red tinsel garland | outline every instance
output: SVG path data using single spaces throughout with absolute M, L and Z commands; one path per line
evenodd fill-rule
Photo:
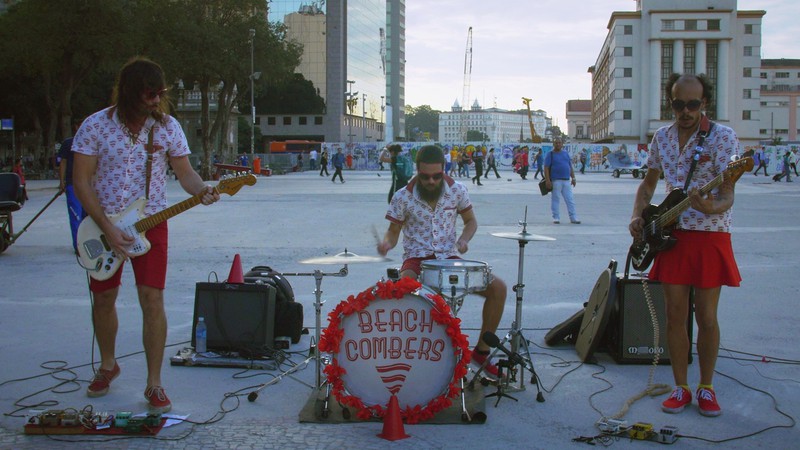
M 430 419 L 438 412 L 452 405 L 452 399 L 460 394 L 460 385 L 459 380 L 467 374 L 467 367 L 471 356 L 467 336 L 460 332 L 460 320 L 451 314 L 450 307 L 440 295 L 427 295 L 434 305 L 431 315 L 435 322 L 446 327 L 446 333 L 450 338 L 456 354 L 461 356 L 457 361 L 453 378 L 446 392 L 434 398 L 426 405 L 407 406 L 401 413 L 409 425 Z M 329 315 L 329 324 L 322 334 L 319 344 L 319 351 L 329 353 L 338 353 L 344 333 L 340 326 L 342 318 L 362 310 L 377 298 L 384 299 L 400 299 L 420 288 L 421 284 L 416 280 L 406 277 L 395 282 L 391 281 L 381 282 L 355 296 L 351 296 L 337 305 Z M 341 376 L 346 372 L 334 357 L 324 370 L 334 395 L 342 404 L 357 410 L 357 417 L 364 420 L 374 417 L 383 418 L 387 409 L 380 405 L 367 407 L 358 397 L 346 394 Z

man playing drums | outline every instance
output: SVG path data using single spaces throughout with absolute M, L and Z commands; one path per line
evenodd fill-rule
M 461 259 L 456 255 L 468 252 L 468 243 L 476 233 L 478 225 L 466 187 L 444 174 L 445 160 L 441 149 L 432 145 L 421 147 L 417 155 L 417 174 L 406 187 L 396 192 L 392 198 L 385 218 L 391 222 L 382 241 L 377 244 L 377 250 L 382 256 L 397 245 L 401 230 L 403 231 L 403 263 L 400 275 L 416 278 L 420 275 L 422 262 L 426 260 Z M 486 289 L 475 293 L 485 298 L 479 337 L 488 331 L 495 333 L 502 316 L 507 292 L 506 284 L 499 277 L 493 277 Z M 480 339 L 472 352 L 472 362 L 479 366 L 483 365 L 490 353 L 488 345 Z M 498 367 L 489 361 L 483 370 L 496 378 L 498 374 Z M 456 235 L 456 219 L 458 214 L 463 219 L 463 229 L 460 237 Z

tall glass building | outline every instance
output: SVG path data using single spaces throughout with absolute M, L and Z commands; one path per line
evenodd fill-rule
M 384 125 L 387 117 L 393 116 L 400 121 L 402 114 L 387 114 L 387 103 L 395 112 L 404 108 L 401 82 L 396 81 L 395 71 L 389 68 L 401 68 L 403 63 L 404 43 L 402 28 L 399 24 L 392 26 L 391 21 L 405 22 L 401 13 L 404 9 L 404 0 L 331 0 L 327 1 L 273 0 L 269 2 L 268 20 L 285 24 L 289 38 L 303 45 L 304 51 L 298 72 L 313 83 L 319 94 L 325 100 L 326 111 L 321 120 L 309 121 L 316 129 L 308 131 L 308 135 L 324 135 L 325 141 L 358 142 L 371 142 L 392 139 L 386 137 Z M 278 128 L 284 127 L 287 135 L 297 136 L 303 134 L 288 118 L 268 120 L 266 124 L 274 124 Z M 279 129 L 262 129 L 265 135 L 278 135 Z M 388 4 L 395 13 L 387 14 Z M 404 126 L 395 126 L 394 129 L 403 130 Z M 393 52 L 389 53 L 387 49 L 391 44 Z M 395 87 L 390 93 L 388 87 Z

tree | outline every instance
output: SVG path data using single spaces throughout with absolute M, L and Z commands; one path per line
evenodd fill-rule
M 472 142 L 480 141 L 484 142 L 489 140 L 489 136 L 483 132 L 478 130 L 467 130 L 467 141 Z
M 127 53 L 131 46 L 132 30 L 128 2 L 121 0 L 64 0 L 57 2 L 42 0 L 27 0 L 13 5 L 0 19 L 0 52 L 3 56 L 3 65 L 0 69 L 0 80 L 12 82 L 2 84 L 0 103 L 15 105 L 13 112 L 20 126 L 38 133 L 38 142 L 45 147 L 45 158 L 53 148 L 57 135 L 63 138 L 72 135 L 72 96 L 82 83 L 93 73 Z
M 407 130 L 416 130 L 418 135 L 429 133 L 435 140 L 438 135 L 438 124 L 440 111 L 434 110 L 428 105 L 424 105 L 417 107 L 406 106 L 406 126 Z M 409 140 L 415 140 L 415 138 L 408 133 Z

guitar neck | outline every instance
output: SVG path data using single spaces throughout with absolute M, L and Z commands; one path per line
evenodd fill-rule
M 660 223 L 665 224 L 670 224 L 677 220 L 678 216 L 690 207 L 690 201 L 688 197 L 681 201 L 668 211 L 662 214 L 659 218 Z M 707 195 L 712 190 L 723 182 L 725 178 L 726 170 L 699 189 L 701 195 Z
M 205 194 L 205 190 L 203 192 L 178 203 L 163 210 L 157 213 L 142 219 L 135 223 L 135 228 L 139 233 L 143 233 L 168 219 L 188 210 L 201 203 L 202 196 Z

